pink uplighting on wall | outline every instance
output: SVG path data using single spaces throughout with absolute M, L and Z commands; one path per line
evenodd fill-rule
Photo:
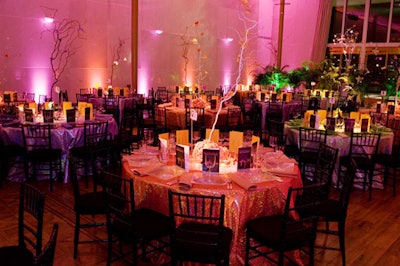
M 32 84 L 33 91 L 35 94 L 35 101 L 39 102 L 38 101 L 39 99 L 39 95 L 44 95 L 52 97 L 49 94 L 50 88 L 50 83 L 48 79 L 47 72 L 48 74 L 47 69 L 35 69 L 34 74 L 33 72 L 32 80 L 31 84 Z

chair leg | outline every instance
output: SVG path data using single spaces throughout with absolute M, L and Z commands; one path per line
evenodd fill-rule
M 77 212 L 76 214 L 75 228 L 74 237 L 74 245 L 73 258 L 75 259 L 77 256 L 77 251 L 79 239 L 80 222 L 80 216 Z
M 249 256 L 250 242 L 250 238 L 247 234 L 246 237 L 246 245 L 245 256 L 245 260 L 244 264 L 245 266 L 249 266 Z
M 342 264 L 343 266 L 346 265 L 345 245 L 345 225 L 344 220 L 340 221 L 339 221 L 338 225 L 339 237 L 339 241 L 342 258 Z

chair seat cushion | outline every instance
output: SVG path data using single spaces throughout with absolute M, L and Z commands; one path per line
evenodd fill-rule
M 106 214 L 107 210 L 107 207 L 104 194 L 102 191 L 98 191 L 100 192 L 91 192 L 79 195 L 79 202 L 80 203 L 75 206 L 75 210 L 81 214 Z
M 265 246 L 270 247 L 276 250 L 283 250 L 288 251 L 292 250 L 297 249 L 303 246 L 305 242 L 309 240 L 310 230 L 305 227 L 300 223 L 295 222 L 287 224 L 287 234 L 285 238 L 281 240 L 281 235 L 284 216 L 282 215 L 275 215 L 271 216 L 267 216 L 254 219 L 246 222 L 246 226 L 247 234 L 254 239 Z
M 219 237 L 218 231 L 219 227 L 215 225 L 189 222 L 187 222 L 179 225 L 174 234 L 174 246 L 175 250 L 179 255 L 179 257 L 202 262 L 210 261 L 210 258 L 215 257 L 223 258 L 230 252 L 230 247 L 232 239 L 232 230 L 227 227 L 223 227 L 221 240 Z M 218 241 L 222 241 L 222 253 L 219 253 L 217 246 Z
M 0 247 L 0 265 L 5 266 L 14 266 L 21 265 L 26 266 L 33 265 L 33 260 L 34 256 L 33 255 L 28 249 L 18 246 L 8 246 L 4 247 Z

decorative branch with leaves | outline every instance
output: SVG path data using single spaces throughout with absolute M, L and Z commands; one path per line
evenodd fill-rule
M 59 82 L 61 77 L 65 70 L 72 56 L 76 54 L 76 52 L 79 48 L 76 41 L 80 40 L 85 39 L 85 32 L 82 26 L 78 20 L 74 19 L 68 19 L 56 20 L 56 14 L 58 10 L 54 9 L 46 8 L 46 9 L 51 11 L 52 15 L 51 17 L 54 21 L 51 23 L 46 24 L 46 28 L 45 32 L 52 34 L 53 44 L 52 50 L 50 56 L 50 63 L 52 71 L 53 77 L 53 82 L 51 85 L 51 90 Z

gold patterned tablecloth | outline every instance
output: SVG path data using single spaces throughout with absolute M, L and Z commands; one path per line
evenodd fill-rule
M 233 238 L 230 259 L 230 265 L 243 265 L 245 253 L 245 222 L 251 219 L 262 216 L 282 213 L 286 199 L 289 186 L 298 187 L 302 185 L 300 175 L 296 164 L 295 170 L 298 174 L 297 177 L 281 177 L 281 181 L 270 181 L 262 183 L 257 183 L 257 188 L 249 192 L 233 182 L 232 188 L 228 188 L 227 184 L 216 185 L 194 183 L 188 192 L 191 193 L 220 195 L 225 193 L 225 225 L 233 230 Z M 164 214 L 168 215 L 168 189 L 179 190 L 178 184 L 168 185 L 168 181 L 152 176 L 139 176 L 134 174 L 132 170 L 135 167 L 125 161 L 123 167 L 123 175 L 129 177 L 134 178 L 135 198 L 135 204 L 139 207 L 144 207 L 156 210 Z M 130 155 L 134 157 L 139 155 Z M 263 265 L 267 262 L 263 261 Z

